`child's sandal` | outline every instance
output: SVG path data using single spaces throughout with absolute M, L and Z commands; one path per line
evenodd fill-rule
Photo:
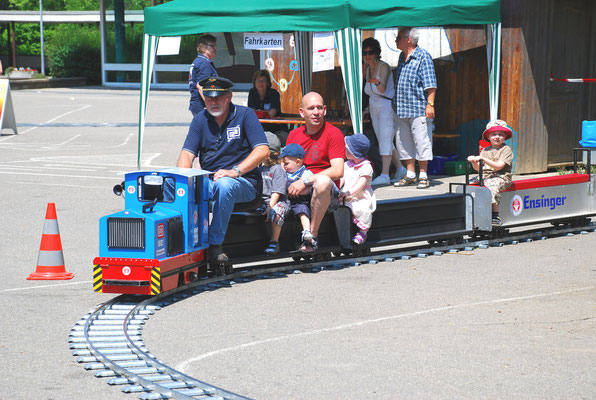
M 365 243 L 366 241 L 367 236 L 366 232 L 360 231 L 359 231 L 353 238 L 352 240 L 354 244 L 361 245 Z
M 317 240 L 313 236 L 313 239 L 309 241 L 310 240 L 304 240 L 299 248 L 299 251 L 302 252 L 307 253 L 311 253 L 315 252 L 318 248 L 318 244 Z
M 279 253 L 280 249 L 279 242 L 271 240 L 266 248 L 264 252 L 267 254 L 274 254 Z

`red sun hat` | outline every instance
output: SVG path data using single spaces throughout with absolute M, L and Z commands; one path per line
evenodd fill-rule
M 486 125 L 486 129 L 483 133 L 483 138 L 489 142 L 489 134 L 493 132 L 502 131 L 500 132 L 505 132 L 506 136 L 505 135 L 505 140 L 512 138 L 512 130 L 508 126 L 506 122 L 502 120 L 495 120 L 490 122 Z

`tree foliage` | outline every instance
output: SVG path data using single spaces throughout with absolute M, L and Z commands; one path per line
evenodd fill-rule
M 89 83 L 99 83 L 101 79 L 100 46 L 100 37 L 99 30 L 94 26 L 81 26 L 70 24 L 66 24 L 57 26 L 51 39 L 48 44 L 48 51 L 50 74 L 55 77 L 87 77 Z

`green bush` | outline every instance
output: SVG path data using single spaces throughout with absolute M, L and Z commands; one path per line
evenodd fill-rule
M 94 26 L 85 26 L 69 24 L 57 26 L 48 42 L 47 50 L 49 61 L 50 75 L 54 77 L 86 77 L 89 84 L 96 84 L 101 82 L 101 78 L 100 33 L 98 28 Z

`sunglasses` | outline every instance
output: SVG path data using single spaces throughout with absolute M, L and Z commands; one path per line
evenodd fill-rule
M 363 51 L 363 53 L 362 53 L 364 56 L 369 55 L 374 55 L 375 53 L 375 51 L 371 51 L 373 50 L 369 51 Z

